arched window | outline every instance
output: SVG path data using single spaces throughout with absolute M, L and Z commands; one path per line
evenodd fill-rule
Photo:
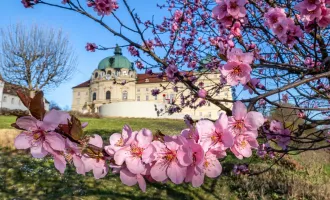
M 112 92 L 108 91 L 106 93 L 106 100 L 110 100 L 111 98 L 111 93 Z
M 96 100 L 96 92 L 94 92 L 93 95 L 92 99 L 93 101 Z
M 95 80 L 98 76 L 98 72 L 95 72 L 94 76 Z
M 3 98 L 3 102 L 7 102 L 7 97 L 5 95 Z
M 123 91 L 122 97 L 123 101 L 126 101 L 128 97 L 128 95 L 127 91 Z
M 109 70 L 108 69 L 107 74 L 111 75 L 111 71 Z
M 11 99 L 11 104 L 14 104 L 14 98 Z

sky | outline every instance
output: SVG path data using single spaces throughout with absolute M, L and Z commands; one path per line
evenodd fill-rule
M 116 44 L 122 45 L 126 44 L 120 38 L 115 37 L 102 27 L 86 17 L 74 12 L 42 5 L 38 5 L 31 9 L 25 9 L 19 0 L 4 1 L 0 7 L 0 28 L 4 28 L 12 24 L 21 23 L 27 25 L 36 24 L 51 28 L 60 29 L 68 36 L 75 52 L 78 58 L 77 70 L 70 81 L 63 83 L 59 87 L 45 92 L 45 97 L 50 101 L 54 101 L 62 107 L 68 106 L 71 107 L 72 97 L 72 87 L 88 80 L 93 72 L 97 67 L 99 62 L 105 57 L 113 55 L 113 50 L 106 51 L 86 52 L 85 47 L 87 42 L 90 42 L 102 45 L 106 47 L 112 47 Z M 151 19 L 154 14 L 156 19 L 161 19 L 165 13 L 157 8 L 156 5 L 161 0 L 128 0 L 131 9 L 135 9 L 143 21 Z M 126 11 L 119 9 L 124 9 L 124 5 L 119 1 L 120 8 L 115 12 L 125 24 L 130 25 L 129 17 Z M 126 48 L 123 48 L 123 55 L 133 62 L 136 58 L 131 57 Z M 107 16 L 104 19 L 110 26 L 113 19 Z M 127 34 L 136 41 L 140 42 L 139 38 L 131 34 Z M 87 8 L 89 13 L 96 14 L 91 8 Z M 62 0 L 48 0 L 48 2 L 60 2 Z M 79 2 L 84 3 L 86 0 L 82 0 Z

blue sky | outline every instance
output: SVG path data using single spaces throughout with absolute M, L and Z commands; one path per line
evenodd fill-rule
M 108 47 L 113 46 L 117 43 L 120 44 L 126 44 L 120 39 L 114 36 L 108 32 L 102 27 L 91 20 L 77 13 L 47 6 L 42 5 L 38 5 L 31 9 L 25 9 L 19 0 L 11 0 L 1 4 L 0 9 L 0 29 L 11 24 L 21 23 L 29 25 L 30 24 L 39 24 L 45 26 L 63 30 L 63 32 L 67 34 L 78 57 L 78 63 L 77 70 L 72 79 L 72 80 L 63 84 L 57 88 L 46 92 L 46 99 L 55 101 L 62 107 L 67 105 L 71 107 L 72 95 L 72 87 L 89 79 L 92 72 L 96 69 L 99 62 L 103 58 L 113 54 L 113 50 L 105 51 L 97 51 L 94 53 L 88 52 L 84 49 L 87 42 L 93 42 Z M 129 0 L 131 8 L 135 8 L 142 20 L 150 19 L 154 14 L 156 18 L 161 19 L 165 14 L 156 7 L 157 2 L 162 2 L 159 0 L 138 0 Z M 124 6 L 120 0 L 119 3 L 120 8 L 115 13 L 120 16 L 125 23 L 130 24 L 129 21 L 126 10 L 121 12 L 120 9 L 124 9 Z M 135 58 L 131 57 L 125 48 L 122 53 L 130 60 L 134 62 Z M 110 24 L 111 24 L 112 17 L 108 17 L 104 20 Z M 61 2 L 61 0 L 48 0 L 48 2 Z M 135 41 L 141 42 L 138 38 L 131 35 Z M 91 8 L 87 8 L 90 13 L 95 13 Z M 83 4 L 85 0 L 80 0 Z

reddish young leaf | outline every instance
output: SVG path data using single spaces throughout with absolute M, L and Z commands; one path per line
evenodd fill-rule
M 21 101 L 25 106 L 26 107 L 29 109 L 30 105 L 32 99 L 21 91 L 19 90 L 18 89 L 17 94 Z
M 43 120 L 44 117 L 46 112 L 44 106 L 44 102 L 43 93 L 44 92 L 40 91 L 38 92 L 37 92 L 33 99 L 31 101 L 29 109 L 31 113 L 32 116 L 39 120 Z

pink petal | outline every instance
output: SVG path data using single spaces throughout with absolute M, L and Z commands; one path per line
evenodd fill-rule
M 81 126 L 83 128 L 87 127 L 88 126 L 88 122 L 83 122 Z
M 241 153 L 238 152 L 235 145 L 230 148 L 230 149 L 235 156 L 239 159 L 241 159 L 239 160 L 243 159 L 243 155 L 242 157 Z
M 143 152 L 142 157 L 142 161 L 145 163 L 149 163 L 153 162 L 156 158 L 154 154 L 155 154 L 156 150 L 154 146 L 155 145 L 149 145 Z
M 45 134 L 45 141 L 55 150 L 60 151 L 64 151 L 65 149 L 65 140 L 62 136 L 57 133 L 53 132 L 50 132 Z
M 222 171 L 222 167 L 220 163 L 217 159 L 212 159 L 207 161 L 211 162 L 210 163 L 206 170 L 205 169 L 205 173 L 208 177 L 213 178 L 214 178 L 220 175 Z
M 240 101 L 237 101 L 236 103 L 235 101 L 232 112 L 234 117 L 236 120 L 240 120 L 244 118 L 245 117 L 247 113 L 247 109 L 245 105 Z
M 29 131 L 34 131 L 38 129 L 37 124 L 38 120 L 33 117 L 29 116 L 25 116 L 18 118 L 16 122 L 16 125 L 21 128 Z
M 108 165 L 104 165 L 103 167 L 98 167 L 93 169 L 94 178 L 97 179 L 99 179 L 105 177 L 107 175 L 108 171 L 109 170 Z
M 44 158 L 48 153 L 43 147 L 42 143 L 41 142 L 36 145 L 31 147 L 30 150 L 31 153 L 34 158 Z
M 64 157 L 62 156 L 53 156 L 55 168 L 61 173 L 63 174 L 65 170 L 66 166 L 66 161 Z
M 176 161 L 172 161 L 168 167 L 167 170 L 167 174 L 169 178 L 173 183 L 177 184 L 181 184 L 183 181 L 186 175 L 186 173 L 187 167 L 185 167 L 181 165 L 177 162 Z
M 85 172 L 87 172 L 91 171 L 94 167 L 95 159 L 83 156 L 82 157 L 81 159 L 83 163 L 85 168 Z
M 159 159 L 151 169 L 150 174 L 154 180 L 159 181 L 157 182 L 162 182 L 166 180 L 167 178 L 167 174 L 166 172 L 167 166 L 164 165 L 164 160 L 161 159 L 160 161 Z
M 177 152 L 177 158 L 179 162 L 182 166 L 189 166 L 193 161 L 192 152 L 188 146 L 181 146 L 179 150 Z
M 137 180 L 140 188 L 143 192 L 146 192 L 146 183 L 144 178 L 142 178 L 144 177 L 138 174 L 137 176 Z
M 200 136 L 200 142 L 201 142 L 206 138 L 210 138 L 215 131 L 215 128 L 214 123 L 208 120 L 202 120 L 198 121 L 196 125 L 196 129 L 198 133 Z
M 150 130 L 146 129 L 142 129 L 141 132 L 140 130 L 136 137 L 137 141 L 138 141 L 139 147 L 145 148 L 152 142 L 153 138 L 152 132 Z
M 52 109 L 54 110 L 49 111 L 45 116 L 43 120 L 42 127 L 40 127 L 44 130 L 53 130 L 58 127 L 59 124 L 67 124 L 67 119 L 69 119 L 71 118 L 69 114 L 65 112 L 56 110 Z
M 250 130 L 256 130 L 264 124 L 264 118 L 262 114 L 258 112 L 252 111 L 248 113 L 247 114 L 244 122 L 246 127 Z
M 204 172 L 202 173 L 195 173 L 193 177 L 192 178 L 192 186 L 195 187 L 199 187 L 203 184 L 204 180 L 204 176 L 205 176 Z
M 215 128 L 218 133 L 222 132 L 225 128 L 226 130 L 228 126 L 228 118 L 226 114 L 227 113 L 221 113 L 219 116 L 218 120 L 216 120 L 215 125 L 214 123 Z
M 126 158 L 130 157 L 131 155 L 130 151 L 130 147 L 128 146 L 125 147 L 119 150 L 114 154 L 114 158 L 115 162 L 117 165 L 121 165 L 125 162 Z
M 33 141 L 33 137 L 32 135 L 25 132 L 23 132 L 19 134 L 15 139 L 14 144 L 16 149 L 27 149 L 31 147 L 31 141 Z
M 76 172 L 79 174 L 85 175 L 85 168 L 84 164 L 81 159 L 81 158 L 75 155 L 73 155 L 73 163 L 76 168 Z
M 128 169 L 128 170 L 134 174 L 141 174 L 144 170 L 145 172 L 145 167 L 140 158 L 132 157 L 128 157 L 127 159 L 126 157 L 125 163 L 126 161 L 126 165 Z
M 136 184 L 138 182 L 137 179 L 136 175 L 132 173 L 128 170 L 125 168 L 120 171 L 120 178 L 123 184 L 127 185 L 128 186 L 132 186 Z
M 232 146 L 234 143 L 234 138 L 233 134 L 229 131 L 228 130 L 224 130 L 222 134 L 222 141 L 224 145 L 224 147 L 228 148 Z
M 101 137 L 102 136 L 100 136 L 96 134 L 94 134 L 94 137 L 90 137 L 89 142 L 89 144 L 91 144 L 100 148 L 104 147 L 103 146 L 103 141 Z
M 121 138 L 122 140 L 122 135 L 118 133 L 114 133 L 110 136 L 109 141 L 111 145 L 116 145 Z

